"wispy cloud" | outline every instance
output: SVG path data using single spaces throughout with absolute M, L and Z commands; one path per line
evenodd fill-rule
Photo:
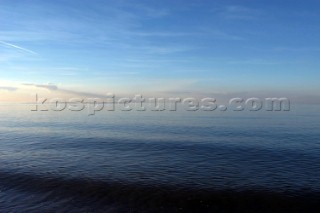
M 25 83 L 21 85 L 28 86 L 33 86 L 38 88 L 42 88 L 50 90 L 58 90 L 58 87 L 55 85 L 50 83 L 46 84 L 35 84 L 29 83 Z
M 32 54 L 37 55 L 37 53 L 31 50 L 24 48 L 20 46 L 15 45 L 7 42 L 1 41 L 0 40 L 0 44 L 13 48 L 18 49 L 18 50 L 26 52 Z
M 155 18 L 159 18 L 164 17 L 169 15 L 171 11 L 167 10 L 169 9 L 159 8 L 153 7 L 141 4 L 137 4 L 137 2 L 134 2 L 134 4 L 130 4 L 127 6 L 129 6 L 138 10 L 138 11 L 143 13 L 146 17 Z
M 15 91 L 19 88 L 15 87 L 0 87 L 0 90 L 3 90 L 11 92 Z
M 320 51 L 320 48 L 318 47 L 300 47 L 294 46 L 296 47 L 277 47 L 272 49 L 275 51 L 292 51 L 303 52 L 307 51 L 305 52 L 312 51 Z
M 263 13 L 259 10 L 243 6 L 237 5 L 228 5 L 219 10 L 219 15 L 223 18 L 227 19 L 246 20 L 251 20 L 256 18 Z
M 88 92 L 79 91 L 71 89 L 60 88 L 56 85 L 51 83 L 45 84 L 24 83 L 23 83 L 22 85 L 25 86 L 30 87 L 34 87 L 44 89 L 55 92 L 60 92 L 64 94 L 74 95 L 78 96 L 87 97 L 91 97 L 104 98 L 109 96 L 101 94 L 100 93 Z M 3 87 L 3 89 L 9 90 L 11 88 Z M 1 86 L 0 89 L 1 91 Z M 58 94 L 60 93 L 56 93 Z

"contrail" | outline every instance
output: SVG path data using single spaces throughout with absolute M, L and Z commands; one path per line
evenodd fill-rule
M 1 44 L 11 47 L 24 51 L 32 54 L 37 55 L 37 53 L 28 49 L 22 47 L 9 43 L 2 41 L 0 41 Z

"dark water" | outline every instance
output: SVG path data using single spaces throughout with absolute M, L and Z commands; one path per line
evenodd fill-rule
M 100 112 L 96 115 L 88 117 L 86 112 L 30 112 L 30 106 L 0 106 L 0 212 L 214 212 L 224 212 L 228 211 L 241 212 L 315 212 L 320 206 L 320 110 L 317 106 L 297 106 L 288 112 Z

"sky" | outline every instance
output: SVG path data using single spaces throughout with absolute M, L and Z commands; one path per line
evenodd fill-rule
M 102 95 L 110 92 L 119 95 L 141 94 L 151 96 L 165 96 L 194 95 L 211 96 L 227 94 L 232 95 L 242 94 L 284 96 L 288 95 L 307 101 L 319 99 L 320 57 L 320 2 L 316 0 L 295 1 L 289 0 L 245 0 L 241 1 L 217 0 L 157 0 L 84 0 L 80 1 L 68 0 L 0 0 L 0 101 L 29 101 L 32 93 L 39 93 L 50 96 L 65 96 L 93 94 Z

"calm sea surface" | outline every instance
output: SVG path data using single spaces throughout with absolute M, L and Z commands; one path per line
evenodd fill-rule
M 290 112 L 178 112 L 99 112 L 94 116 L 88 116 L 86 112 L 31 112 L 29 105 L 0 105 L 0 212 L 160 212 L 193 211 L 197 208 L 201 212 L 251 209 L 253 211 L 273 208 L 277 210 L 294 205 L 298 208 L 312 211 L 320 199 L 320 106 L 294 106 Z

